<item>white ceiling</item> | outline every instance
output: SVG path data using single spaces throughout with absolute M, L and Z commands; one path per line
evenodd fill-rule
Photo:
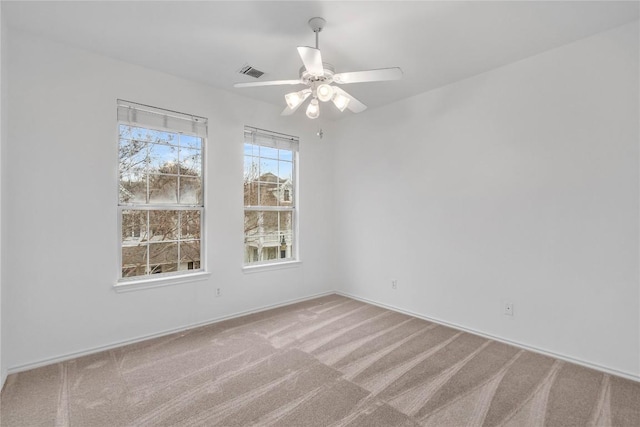
M 2 1 L 2 15 L 9 26 L 98 53 L 207 84 L 285 108 L 284 94 L 296 86 L 233 89 L 232 83 L 256 80 L 237 73 L 241 66 L 248 64 L 266 73 L 259 80 L 296 79 L 301 65 L 295 46 L 314 46 L 314 32 L 306 25 L 309 18 L 320 15 L 328 21 L 320 34 L 320 47 L 324 61 L 332 63 L 339 72 L 400 66 L 405 73 L 402 81 L 352 84 L 343 88 L 372 108 L 386 104 L 451 83 L 638 19 L 640 7 L 638 1 L 551 1 L 504 1 L 500 2 L 478 1 L 392 1 L 386 2 L 354 1 L 242 2 L 130 1 L 34 2 Z M 340 117 L 335 111 L 324 118 Z

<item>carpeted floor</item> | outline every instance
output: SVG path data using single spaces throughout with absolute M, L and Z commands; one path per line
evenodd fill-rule
M 640 383 L 612 376 L 340 296 L 332 295 L 88 356 L 10 376 L 1 394 L 1 426 L 250 426 L 482 426 L 640 426 Z

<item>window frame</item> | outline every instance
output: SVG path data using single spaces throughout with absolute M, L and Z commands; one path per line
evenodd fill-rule
M 151 203 L 148 199 L 148 187 L 146 202 L 124 203 L 120 201 L 120 165 L 119 150 L 117 155 L 116 177 L 117 235 L 117 279 L 114 286 L 118 292 L 204 280 L 210 276 L 206 264 L 206 221 L 205 217 L 206 207 L 206 149 L 208 138 L 208 119 L 201 117 L 165 109 L 117 99 L 118 116 L 116 122 L 116 150 L 120 148 L 121 140 L 120 125 L 190 136 L 194 136 L 201 139 L 200 154 L 200 174 L 201 204 L 180 204 L 179 199 L 174 203 Z M 200 227 L 198 239 L 181 239 L 179 234 L 165 243 L 175 243 L 178 248 L 178 267 L 180 263 L 180 242 L 196 241 L 199 243 L 200 264 L 198 269 L 188 270 L 180 270 L 154 274 L 145 272 L 142 276 L 123 277 L 123 250 L 124 246 L 123 231 L 123 211 L 198 211 L 200 218 Z M 128 107 L 137 110 L 188 121 L 190 119 L 204 126 L 204 135 L 173 128 L 165 124 L 164 127 L 147 124 L 142 121 L 124 120 L 120 117 L 120 107 Z M 150 248 L 149 244 L 154 244 L 147 240 L 147 255 Z M 154 265 L 147 257 L 147 266 Z M 149 222 L 145 233 L 149 234 Z M 181 222 L 177 226 L 181 233 Z M 178 173 L 176 176 L 183 176 Z
M 290 256 L 287 258 L 280 258 L 281 251 L 279 246 L 274 246 L 276 254 L 276 258 L 267 260 L 248 262 L 246 260 L 247 247 L 246 242 L 247 237 L 246 230 L 243 230 L 243 249 L 242 268 L 244 272 L 248 272 L 259 271 L 267 269 L 284 268 L 300 264 L 299 253 L 299 192 L 298 183 L 299 161 L 299 138 L 295 136 L 266 130 L 250 126 L 245 126 L 243 140 L 243 174 L 245 169 L 245 161 L 244 146 L 248 143 L 247 138 L 248 133 L 253 135 L 251 144 L 259 146 L 270 146 L 255 141 L 255 135 L 258 134 L 262 137 L 271 138 L 287 141 L 291 144 L 295 145 L 295 149 L 287 149 L 291 154 L 292 171 L 291 174 L 291 189 L 286 191 L 288 192 L 291 206 L 247 205 L 243 199 L 243 218 L 245 218 L 247 212 L 286 212 L 291 214 L 291 243 Z M 255 158 L 261 159 L 262 155 Z

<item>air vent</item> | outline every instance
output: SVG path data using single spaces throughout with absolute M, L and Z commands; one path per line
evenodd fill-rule
M 261 77 L 264 73 L 264 72 L 258 70 L 249 65 L 244 65 L 239 71 L 240 74 L 242 74 L 257 78 Z

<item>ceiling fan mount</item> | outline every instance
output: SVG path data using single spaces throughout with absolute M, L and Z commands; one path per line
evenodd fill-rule
M 308 88 L 286 94 L 285 99 L 287 106 L 281 115 L 292 115 L 308 97 L 312 97 L 307 108 L 306 115 L 312 119 L 319 117 L 319 101 L 324 102 L 332 101 L 335 106 L 341 111 L 348 109 L 356 114 L 363 111 L 368 107 L 333 83 L 340 85 L 345 84 L 402 79 L 402 71 L 399 67 L 341 73 L 336 73 L 333 65 L 322 61 L 321 53 L 318 46 L 319 34 L 323 29 L 326 22 L 322 17 L 314 17 L 309 20 L 308 24 L 315 34 L 315 48 L 306 46 L 298 46 L 297 51 L 304 65 L 299 72 L 299 80 L 285 80 L 244 83 L 236 83 L 233 87 L 247 87 L 281 85 L 304 85 Z
M 308 25 L 310 26 L 314 33 L 318 33 L 321 32 L 324 27 L 325 23 L 326 25 L 326 20 L 321 17 L 314 17 L 310 19 L 309 18 Z

